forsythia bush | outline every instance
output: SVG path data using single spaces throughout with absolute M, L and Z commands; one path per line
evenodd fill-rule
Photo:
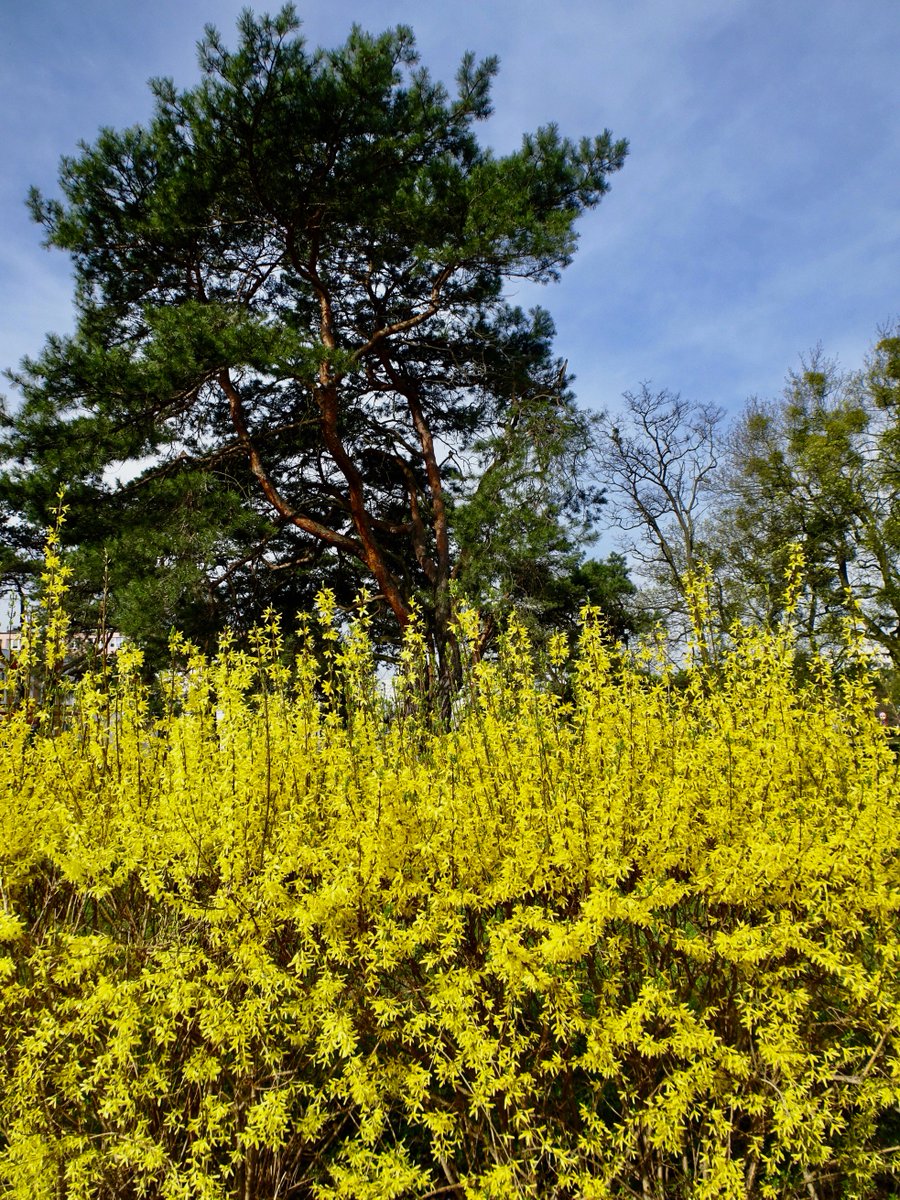
M 512 624 L 496 661 L 471 668 L 448 727 L 434 727 L 417 692 L 422 645 L 410 637 L 398 690 L 386 699 L 372 665 L 364 623 L 339 640 L 324 597 L 317 642 L 287 667 L 274 622 L 245 650 L 227 643 L 213 662 L 182 644 L 180 665 L 155 694 L 140 682 L 138 652 L 123 649 L 112 672 L 83 678 L 63 703 L 11 704 L 0 732 L 0 1195 L 21 1200 L 97 1198 L 390 1200 L 394 1198 L 867 1197 L 896 1194 L 900 1087 L 900 798 L 896 757 L 873 716 L 868 684 L 834 680 L 821 665 L 814 686 L 795 683 L 789 634 L 745 632 L 716 673 L 698 665 L 678 688 L 648 653 L 623 657 L 588 619 L 575 661 L 564 668 L 562 644 L 552 646 L 566 699 L 537 682 L 523 633 Z

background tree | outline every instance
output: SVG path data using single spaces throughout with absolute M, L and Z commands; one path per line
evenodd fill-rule
M 203 82 L 184 92 L 165 79 L 151 83 L 157 104 L 151 123 L 119 132 L 109 129 L 61 163 L 61 199 L 30 198 L 49 244 L 73 256 L 78 325 L 73 337 L 55 338 L 15 376 L 25 400 L 6 437 L 2 501 L 41 524 L 61 481 L 69 486 L 68 536 L 82 549 L 79 568 L 85 588 L 96 590 L 101 557 L 107 559 L 114 601 L 124 575 L 133 581 L 113 618 L 122 626 L 166 614 L 210 630 L 231 610 L 252 613 L 273 596 L 292 606 L 313 586 L 333 581 L 346 599 L 364 582 L 401 629 L 419 598 L 446 677 L 452 674 L 451 583 L 463 556 L 473 565 L 480 553 L 462 514 L 472 511 L 472 482 L 453 465 L 498 428 L 514 435 L 508 409 L 522 403 L 550 431 L 543 444 L 565 458 L 581 436 L 580 419 L 552 346 L 552 325 L 541 311 L 525 314 L 502 299 L 508 279 L 554 280 L 575 251 L 575 219 L 599 202 L 627 150 L 608 133 L 573 144 L 550 125 L 524 138 L 520 151 L 498 158 L 478 144 L 472 126 L 488 115 L 496 60 L 462 59 L 454 99 L 419 66 L 411 31 L 403 26 L 374 38 L 356 28 L 339 50 L 307 52 L 291 5 L 272 18 L 242 14 L 238 48 L 230 52 L 210 26 L 199 48 Z M 563 494 L 537 542 L 544 538 L 571 498 Z
M 900 476 L 897 453 L 900 442 L 900 337 L 888 333 L 880 340 L 863 371 L 844 372 L 817 350 L 788 380 L 782 398 L 771 404 L 752 402 L 736 424 L 731 438 L 718 521 L 721 551 L 751 610 L 768 619 L 779 616 L 785 567 L 791 543 L 801 544 L 806 564 L 806 586 L 801 611 L 806 641 L 814 649 L 840 644 L 840 622 L 858 612 L 866 634 L 897 669 L 900 665 Z
M 724 412 L 711 406 L 695 404 L 667 390 L 654 392 L 645 383 L 638 392 L 624 394 L 624 412 L 600 420 L 596 448 L 596 474 L 612 488 L 611 520 L 625 535 L 625 548 L 644 582 L 642 604 L 647 614 L 663 619 L 675 639 L 683 634 L 689 618 L 688 581 L 702 565 L 717 566 L 717 551 L 709 536 L 709 515 L 714 484 L 723 452 Z M 727 623 L 725 593 L 720 587 L 714 596 L 720 623 Z

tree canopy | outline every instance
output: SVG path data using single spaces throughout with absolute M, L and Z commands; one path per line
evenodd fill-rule
M 688 578 L 708 568 L 714 585 L 710 598 L 714 625 L 725 639 L 735 619 L 768 624 L 782 618 L 789 563 L 802 557 L 802 587 L 794 599 L 804 652 L 843 652 L 847 619 L 857 622 L 870 646 L 896 672 L 900 666 L 900 382 L 900 327 L 887 327 L 861 369 L 843 370 L 819 349 L 804 357 L 800 369 L 789 373 L 782 396 L 770 401 L 753 399 L 726 425 L 723 413 L 664 392 L 626 395 L 627 408 L 616 421 L 603 419 L 597 441 L 601 472 L 613 490 L 612 521 L 634 535 L 629 549 L 643 576 L 645 594 L 676 635 L 689 619 Z
M 897 467 L 900 336 L 888 332 L 877 344 L 863 370 L 845 371 L 819 351 L 808 357 L 800 371 L 790 373 L 782 398 L 772 403 L 751 402 L 732 430 L 719 526 L 724 558 L 758 615 L 771 619 L 780 615 L 781 595 L 778 587 L 791 544 L 799 544 L 804 556 L 806 588 L 801 609 L 808 643 L 813 650 L 842 643 L 842 625 L 849 616 L 860 622 L 865 635 L 896 671 L 900 664 L 900 483 Z
M 524 136 L 520 150 L 500 156 L 479 145 L 474 126 L 489 115 L 496 59 L 462 58 L 453 96 L 419 64 L 412 31 L 402 26 L 375 37 L 355 27 L 343 46 L 309 52 L 292 5 L 272 17 L 243 12 L 235 51 L 209 26 L 199 47 L 202 82 L 184 91 L 167 78 L 151 81 L 156 110 L 148 125 L 106 130 L 61 163 L 59 199 L 31 193 L 30 204 L 49 245 L 70 253 L 75 273 L 77 328 L 71 337 L 55 337 L 14 376 L 25 402 L 8 424 L 1 503 L 41 524 L 61 483 L 69 487 L 68 537 L 80 546 L 80 577 L 90 593 L 107 570 L 122 621 L 139 627 L 142 614 L 211 622 L 224 605 L 234 614 L 278 597 L 289 608 L 311 588 L 331 581 L 345 598 L 366 585 L 401 629 L 418 602 L 446 670 L 452 650 L 449 629 L 452 582 L 478 561 L 481 579 L 508 579 L 502 558 L 484 561 L 484 522 L 502 528 L 505 560 L 542 553 L 549 573 L 577 568 L 576 533 L 600 495 L 578 485 L 577 462 L 588 446 L 588 418 L 575 404 L 566 367 L 554 354 L 552 321 L 539 308 L 527 314 L 506 301 L 504 288 L 512 278 L 552 281 L 573 257 L 576 218 L 599 203 L 628 148 L 608 132 L 575 142 L 550 125 Z M 503 504 L 522 504 L 520 465 L 526 462 L 544 497 L 523 522 L 500 520 Z

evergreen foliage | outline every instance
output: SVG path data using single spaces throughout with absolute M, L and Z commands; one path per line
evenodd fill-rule
M 55 337 L 14 376 L 25 398 L 5 441 L 0 501 L 42 528 L 61 484 L 68 488 L 68 536 L 83 552 L 73 564 L 89 595 L 107 570 L 119 628 L 136 635 L 188 625 L 209 644 L 226 619 L 245 630 L 272 603 L 290 619 L 327 583 L 346 604 L 365 584 L 402 629 L 417 600 L 447 678 L 456 672 L 450 629 L 451 585 L 470 559 L 503 595 L 508 567 L 485 554 L 479 516 L 487 502 L 510 556 L 539 560 L 552 577 L 571 569 L 581 522 L 600 499 L 576 484 L 589 424 L 574 402 L 564 364 L 553 357 L 551 321 L 541 309 L 525 314 L 502 298 L 509 279 L 554 280 L 575 252 L 575 220 L 598 204 L 627 150 L 608 133 L 572 142 L 550 125 L 524 137 L 520 151 L 498 157 L 478 144 L 474 126 L 489 115 L 495 60 L 462 59 L 453 97 L 419 65 L 412 32 L 404 26 L 374 37 L 355 27 L 343 47 L 309 52 L 289 5 L 274 17 L 241 16 L 238 47 L 230 51 L 210 26 L 200 46 L 201 84 L 181 92 L 166 78 L 152 82 L 156 111 L 148 125 L 106 130 L 61 163 L 61 198 L 30 197 L 47 242 L 71 255 L 76 281 L 77 329 L 73 337 Z M 518 525 L 503 511 L 520 503 L 508 464 L 526 461 L 547 501 Z M 489 503 L 478 482 L 493 471 Z

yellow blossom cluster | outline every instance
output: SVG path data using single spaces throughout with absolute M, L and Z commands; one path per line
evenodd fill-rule
M 226 1200 L 395 1200 L 443 1196 L 451 1200 L 891 1196 L 897 1191 L 900 1082 L 900 796 L 895 751 L 874 718 L 865 676 L 833 678 L 824 664 L 798 683 L 789 632 L 743 631 L 725 658 L 673 678 L 648 651 L 617 652 L 589 613 L 572 660 L 559 640 L 549 647 L 554 688 L 535 670 L 525 634 L 512 622 L 494 661 L 470 665 L 450 716 L 437 722 L 422 699 L 423 642 L 412 632 L 394 689 L 378 681 L 364 621 L 338 637 L 327 595 L 300 653 L 288 660 L 274 619 L 245 647 L 227 641 L 213 660 L 179 643 L 177 668 L 151 686 L 142 680 L 139 651 L 124 648 L 111 671 L 81 678 L 52 722 L 10 702 L 0 730 L 0 1195 L 17 1200 Z

